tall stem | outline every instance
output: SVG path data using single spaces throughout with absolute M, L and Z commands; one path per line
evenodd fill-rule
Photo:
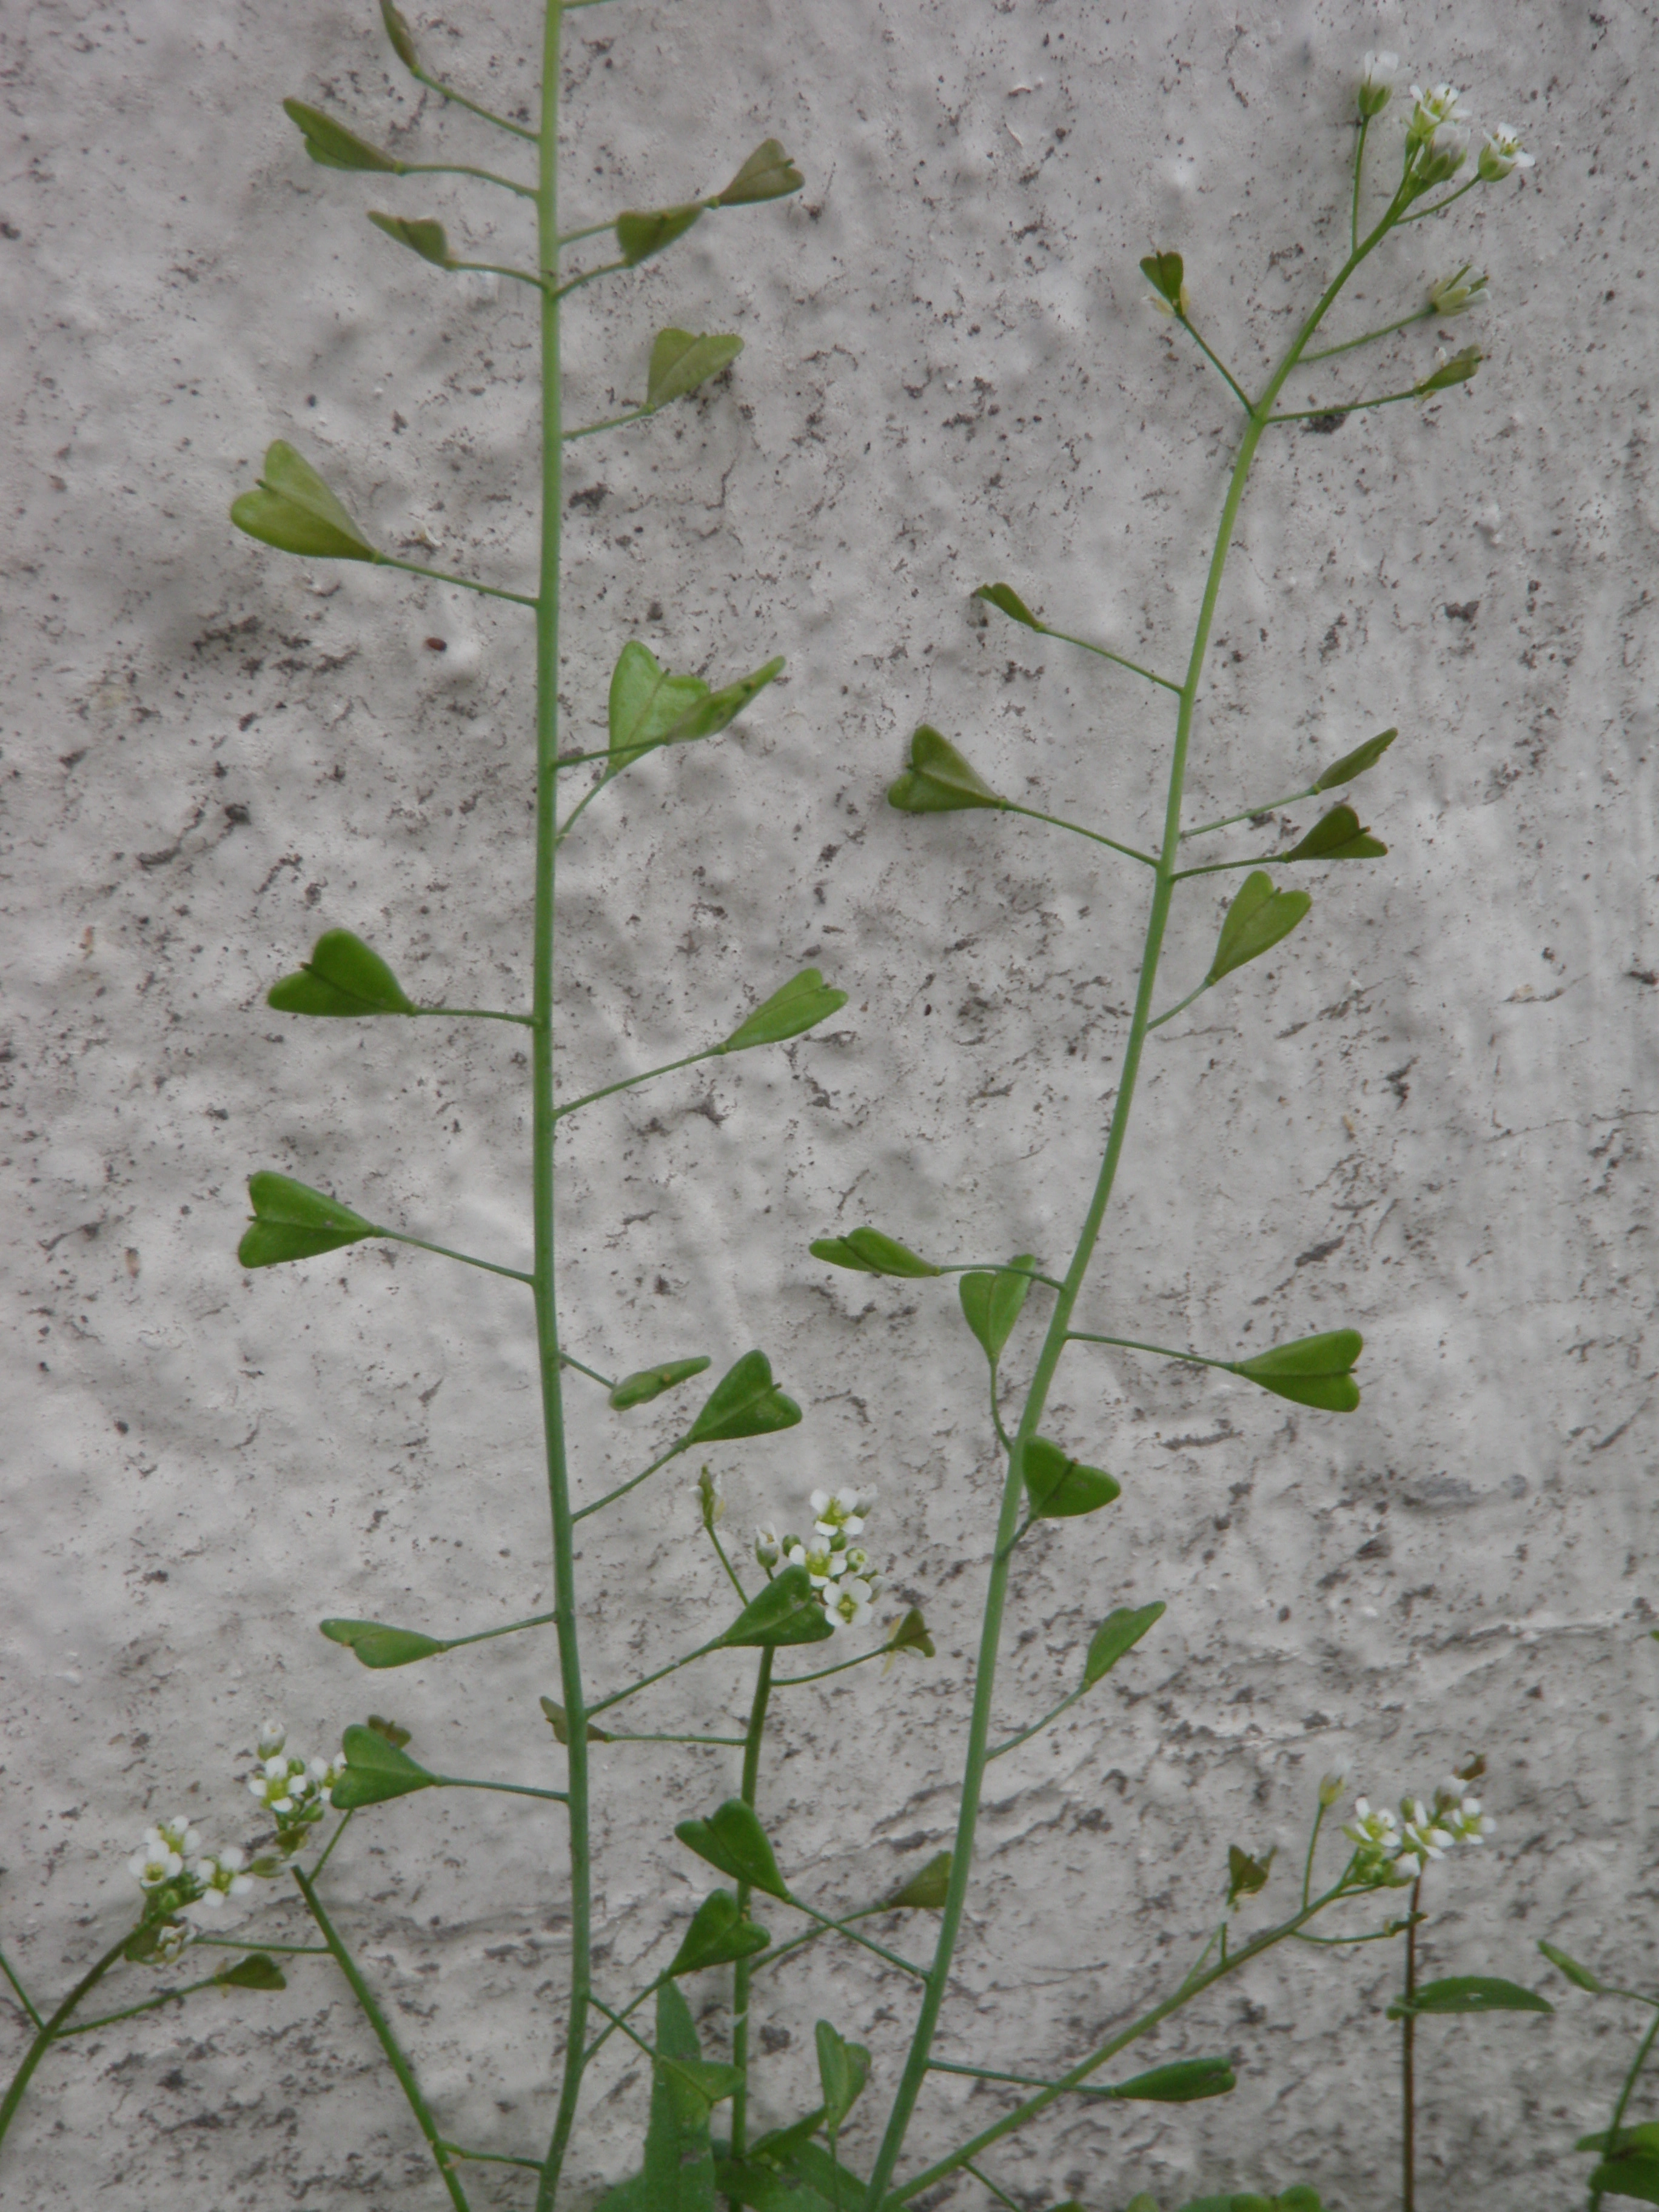
M 1623 2083 L 1611 2118 L 1603 2153 L 1603 2160 L 1612 2160 L 1623 2119 L 1638 2077 L 1659 2033 L 1659 2008 L 1655 2014 Z M 1599 2212 L 1605 2191 L 1599 2188 L 1593 2188 L 1589 2197 L 1588 2212 Z
M 562 1406 L 556 1283 L 555 1101 L 553 1054 L 557 724 L 562 453 L 559 299 L 551 285 L 541 293 L 542 394 L 541 547 L 537 605 L 536 842 L 532 1008 L 532 1150 L 533 1282 L 552 1540 L 555 1617 L 568 1735 L 567 1755 L 571 1973 L 561 2096 L 537 2195 L 537 2212 L 550 2212 L 580 2096 L 591 1991 L 592 1899 L 587 1724 L 579 1654 L 569 1479 Z M 538 268 L 556 276 L 558 258 L 557 173 L 562 0 L 546 0 L 544 33 L 537 203 Z
M 33 2072 L 65 2023 L 89 1992 L 120 1959 L 134 1931 L 130 1929 L 115 1945 L 99 1959 L 42 2025 L 26 2052 L 0 2106 L 0 2143 L 3 2140 L 26 2092 Z
M 746 1958 L 738 1960 L 734 1968 L 732 2063 L 743 2076 L 732 2097 L 731 2156 L 741 2160 L 746 2149 L 749 2033 L 748 2014 L 752 1971 L 752 1961 Z M 743 1802 L 752 1808 L 756 1806 L 760 1754 L 772 1681 L 775 1651 L 768 1646 L 762 1651 L 744 1746 L 740 1793 Z M 737 1893 L 739 1921 L 746 1916 L 751 1895 L 750 1885 L 740 1882 Z M 737 2200 L 732 2200 L 733 2212 L 737 2212 Z
M 994 1547 L 975 1669 L 974 1698 L 951 1875 L 934 1958 L 905 2066 L 869 2183 L 865 2212 L 877 2212 L 890 2181 L 924 2081 L 964 1910 L 986 1765 L 996 1669 L 1013 1541 L 1018 1526 L 1025 1449 L 1037 1431 L 1068 1334 L 1070 1320 L 1097 1243 L 1127 1137 L 1142 1054 L 1152 1018 L 1152 995 L 1176 876 L 1188 753 L 1200 684 L 1231 540 L 1252 464 L 1275 400 L 1325 314 L 1352 273 L 1396 218 L 1397 197 L 1375 229 L 1352 251 L 1290 345 L 1250 412 L 1224 501 L 1179 700 L 1162 842 L 1144 941 L 1139 986 L 1102 1164 L 1068 1268 L 1054 1303 L 1009 1458 Z
M 1406 2008 L 1401 2021 L 1402 2161 L 1402 2212 L 1414 2212 L 1415 2186 L 1414 2013 L 1412 2008 L 1416 1990 L 1418 1909 L 1421 1879 L 1413 1885 L 1405 1957 L 1404 1996 Z

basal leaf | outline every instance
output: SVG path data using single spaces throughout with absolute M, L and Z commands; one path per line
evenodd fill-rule
M 704 1899 L 695 1914 L 667 1971 L 672 1978 L 751 1956 L 768 1948 L 770 1939 L 767 1931 L 741 1915 L 734 1894 L 718 1888 Z
M 1370 739 L 1337 760 L 1322 773 L 1314 787 L 1320 792 L 1331 790 L 1353 781 L 1376 765 L 1398 736 L 1397 728 L 1391 727 Z
M 344 1731 L 345 1771 L 331 1787 L 333 1807 L 341 1811 L 351 1810 L 439 1785 L 439 1779 L 374 1728 L 353 1724 Z
M 1252 871 L 1234 899 L 1224 918 L 1206 981 L 1212 984 L 1237 968 L 1264 953 L 1290 933 L 1310 909 L 1311 901 L 1307 893 L 1276 890 L 1265 871 Z
M 791 194 L 803 187 L 804 179 L 777 139 L 767 138 L 749 155 L 730 182 L 715 198 L 715 204 L 726 207 L 757 203 Z
M 911 741 L 908 769 L 887 789 L 888 802 L 897 810 L 922 813 L 977 808 L 1003 808 L 1008 803 L 985 783 L 954 745 L 930 726 L 919 726 Z
M 993 1366 L 997 1364 L 1032 1285 L 1030 1271 L 1036 1265 L 1031 1255 L 1018 1255 L 1011 1264 L 1011 1271 L 975 1272 L 963 1275 L 959 1285 L 959 1298 L 963 1316 Z
M 240 495 L 231 507 L 231 520 L 246 533 L 279 550 L 304 556 L 377 561 L 380 556 L 342 503 L 289 443 L 278 440 L 268 447 L 257 489 Z
M 613 1409 L 622 1411 L 646 1403 L 707 1370 L 712 1362 L 706 1355 L 664 1363 L 660 1365 L 633 1372 L 621 1379 L 609 1393 L 609 1401 Z
M 1601 2130 L 1579 2137 L 1573 2147 L 1580 2152 L 1593 2151 L 1610 2158 L 1632 2152 L 1659 2158 L 1659 2123 L 1644 2123 L 1628 2126 L 1622 2126 L 1615 2132 Z
M 647 405 L 655 409 L 688 394 L 731 365 L 744 349 L 742 337 L 730 334 L 698 335 L 672 327 L 660 330 L 653 343 L 647 374 Z
M 253 1218 L 237 1247 L 241 1266 L 252 1269 L 319 1255 L 379 1233 L 373 1224 L 325 1194 L 282 1174 L 263 1170 L 248 1178 Z
M 624 212 L 617 220 L 616 228 L 618 246 L 626 265 L 634 266 L 659 252 L 684 234 L 699 219 L 704 210 L 703 202 L 693 202 L 662 210 Z
M 971 595 L 994 606 L 1010 618 L 1036 631 L 1042 632 L 1043 625 L 1012 587 L 1004 582 L 979 586 Z
M 1044 1438 L 1032 1438 L 1025 1444 L 1024 1480 L 1032 1512 L 1037 1517 L 1074 1517 L 1091 1513 L 1114 1501 L 1121 1494 L 1121 1486 L 1109 1473 L 1075 1462 L 1058 1446 Z
M 431 264 L 448 270 L 455 266 L 443 225 L 436 220 L 406 218 L 369 210 L 368 219 L 386 235 L 406 246 Z
M 1085 1658 L 1084 1672 L 1084 1686 L 1091 1688 L 1151 1630 L 1167 1608 L 1164 1601 L 1154 1601 L 1141 1608 L 1116 1608 L 1102 1621 L 1091 1638 Z
M 1363 1351 L 1363 1340 L 1358 1331 L 1346 1328 L 1288 1342 L 1243 1361 L 1231 1363 L 1231 1370 L 1281 1397 L 1315 1407 L 1340 1412 L 1354 1411 L 1360 1401 L 1360 1390 L 1350 1372 Z
M 447 1650 L 447 1644 L 422 1633 L 372 1621 L 335 1618 L 320 1621 L 319 1629 L 326 1638 L 351 1650 L 360 1662 L 373 1669 L 392 1669 Z
M 1378 857 L 1386 854 L 1389 848 L 1361 825 L 1354 810 L 1345 803 L 1332 809 L 1289 851 L 1279 857 L 1285 861 L 1323 860 Z
M 767 1836 L 752 1808 L 738 1797 L 726 1800 L 708 1820 L 694 1820 L 678 1824 L 674 1833 L 686 1846 L 720 1872 L 775 1897 L 787 1899 L 787 1893 Z
M 392 1014 L 411 1015 L 416 1011 L 388 966 L 370 947 L 348 930 L 334 929 L 324 933 L 300 971 L 282 979 L 267 993 L 267 1003 L 275 1009 L 300 1014 L 342 1018 Z
M 307 155 L 319 164 L 344 169 L 403 174 L 407 165 L 352 132 L 326 112 L 291 97 L 282 103 L 285 112 L 301 133 Z
M 726 1647 L 778 1648 L 824 1640 L 834 1634 L 834 1627 L 823 1605 L 817 1601 L 806 1566 L 797 1565 L 783 1568 L 745 1607 L 719 1640 Z

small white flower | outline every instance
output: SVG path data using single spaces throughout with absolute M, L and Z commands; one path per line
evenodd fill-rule
M 286 1739 L 286 1730 L 282 1720 L 268 1717 L 261 1725 L 257 1740 L 257 1749 L 262 1760 L 283 1750 Z
M 1363 58 L 1362 71 L 1357 92 L 1358 111 L 1363 118 L 1369 120 L 1382 112 L 1392 96 L 1394 80 L 1399 66 L 1399 56 L 1391 52 L 1366 52 Z
M 1437 1816 L 1419 1800 L 1402 1804 L 1402 1850 L 1399 1863 L 1403 1872 L 1403 1862 L 1408 1856 L 1421 1862 L 1441 1859 L 1457 1839 L 1438 1823 Z
M 813 1588 L 822 1589 L 842 1573 L 845 1559 L 828 1541 L 820 1537 L 809 1546 L 798 1540 L 787 1554 L 791 1565 L 805 1565 Z
M 810 1498 L 817 1532 L 826 1536 L 840 1534 L 848 1538 L 859 1535 L 864 1528 L 864 1518 L 876 1504 L 878 1495 L 874 1490 L 834 1493 L 815 1489 Z
M 1372 1808 L 1367 1797 L 1360 1797 L 1355 1802 L 1353 1820 L 1344 1826 L 1343 1832 L 1362 1849 L 1386 1851 L 1391 1855 L 1399 1849 L 1398 1825 L 1393 1814 L 1386 1808 Z
M 1452 316 L 1461 313 L 1472 305 L 1484 302 L 1489 279 L 1485 272 L 1470 277 L 1468 264 L 1454 274 L 1441 279 L 1431 287 L 1429 297 L 1431 308 L 1441 316 Z
M 754 1533 L 754 1550 L 757 1561 L 769 1573 L 776 1567 L 782 1555 L 781 1541 L 775 1528 L 769 1523 L 759 1526 Z
M 1522 150 L 1519 135 L 1511 126 L 1501 124 L 1488 134 L 1479 158 L 1479 174 L 1485 181 L 1497 181 L 1507 177 L 1514 168 L 1528 168 L 1534 166 L 1534 157 Z
M 859 1627 L 869 1615 L 873 1593 L 869 1583 L 858 1577 L 845 1577 L 828 1593 L 826 1610 L 833 1626 L 839 1629 L 850 1629 Z
M 169 1848 L 183 1856 L 192 1856 L 200 1850 L 202 1840 L 199 1832 L 190 1823 L 187 1816 L 180 1814 L 161 1822 L 154 1832 L 164 1839 Z
M 1458 1804 L 1443 1811 L 1437 1815 L 1441 1824 L 1458 1843 L 1478 1846 L 1488 1840 L 1492 1832 L 1492 1821 L 1482 1812 L 1480 1801 L 1472 1796 L 1464 1796 Z
M 1426 90 L 1414 84 L 1410 88 L 1415 105 L 1408 129 L 1408 143 L 1420 143 L 1431 140 L 1440 126 L 1469 123 L 1471 117 L 1463 103 L 1468 96 L 1449 83 L 1443 83 Z
M 1399 1854 L 1393 1862 L 1392 1872 L 1398 1880 L 1409 1882 L 1419 1879 L 1423 1871 L 1423 1861 L 1408 1850 Z
M 252 1887 L 251 1877 L 241 1872 L 246 1855 L 239 1847 L 231 1846 L 216 1854 L 206 1854 L 196 1861 L 191 1870 L 204 1892 L 199 1901 L 210 1911 L 219 1911 L 226 1898 L 246 1894 Z
M 173 1849 L 161 1830 L 153 1828 L 147 1832 L 143 1848 L 128 1863 L 128 1870 L 143 1890 L 154 1889 L 173 1879 L 183 1871 L 184 1862 L 178 1851 Z
M 194 1932 L 188 1923 L 174 1917 L 165 1923 L 158 1933 L 152 1960 L 157 1966 L 172 1965 L 192 1940 Z

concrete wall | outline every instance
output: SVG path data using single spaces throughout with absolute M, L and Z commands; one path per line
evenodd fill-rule
M 1144 910 L 1134 865 L 1028 821 L 900 818 L 881 803 L 912 726 L 927 719 L 1006 792 L 1135 839 L 1155 837 L 1166 695 L 988 614 L 968 594 L 1006 576 L 1056 623 L 1177 666 L 1190 634 L 1237 410 L 1146 304 L 1137 258 L 1184 254 L 1202 327 L 1258 377 L 1343 250 L 1351 82 L 1364 47 L 1512 121 L 1539 165 L 1403 234 L 1363 278 L 1340 333 L 1393 319 L 1465 260 L 1492 271 L 1492 305 L 1444 329 L 1492 356 L 1472 387 L 1263 450 L 1216 624 L 1190 799 L 1196 814 L 1286 792 L 1385 724 L 1401 738 L 1358 789 L 1385 860 L 1315 872 L 1313 917 L 1274 955 L 1160 1031 L 1085 1310 L 1086 1326 L 1226 1354 L 1351 1322 L 1367 1339 L 1364 1406 L 1306 1416 L 1228 1377 L 1079 1350 L 1055 1390 L 1051 1432 L 1122 1477 L 1109 1514 L 1035 1534 L 1021 1549 L 998 1713 L 1013 1726 L 1071 1682 L 1114 1604 L 1168 1603 L 1159 1630 L 1089 1702 L 991 1771 L 980 1866 L 939 2050 L 1016 2069 L 1059 2065 L 1164 1991 L 1218 1912 L 1229 1842 L 1279 1851 L 1282 1907 L 1322 1771 L 1389 1799 L 1484 1751 L 1490 1852 L 1434 1872 L 1428 1970 L 1515 1976 L 1559 1999 L 1554 2022 L 1446 2022 L 1427 2039 L 1423 2202 L 1498 2211 L 1572 2195 L 1639 2021 L 1552 1978 L 1533 1948 L 1550 1937 L 1651 1985 L 1654 919 L 1651 7 L 620 3 L 570 19 L 569 219 L 712 188 L 775 131 L 800 161 L 805 192 L 707 221 L 674 253 L 572 302 L 570 404 L 595 416 L 639 391 L 652 332 L 670 321 L 744 335 L 731 382 L 651 424 L 571 448 L 566 702 L 571 742 L 597 744 L 622 641 L 720 678 L 788 655 L 787 678 L 725 739 L 638 769 L 583 817 L 561 895 L 564 1068 L 585 1089 L 715 1036 L 811 961 L 851 994 L 815 1038 L 666 1079 L 570 1126 L 562 1227 L 573 1350 L 604 1371 L 766 1346 L 805 1424 L 714 1455 L 739 1534 L 819 1484 L 876 1482 L 885 1607 L 923 1606 L 939 1643 L 785 1701 L 762 1808 L 806 1893 L 848 1906 L 899 1880 L 948 1838 L 998 1462 L 951 1287 L 833 1273 L 811 1237 L 872 1222 L 941 1257 L 1064 1261 L 1113 1094 Z M 5 456 L 6 1143 L 4 1943 L 32 1986 L 57 1992 L 113 1936 L 133 1892 L 124 1866 L 147 1822 L 186 1807 L 216 1839 L 254 1833 L 248 1759 L 265 1713 L 326 1749 L 369 1707 L 432 1764 L 556 1781 L 537 1694 L 556 1686 L 550 1644 L 528 1636 L 402 1674 L 362 1675 L 313 1625 L 330 1613 L 465 1631 L 547 1604 L 546 1516 L 526 1303 L 516 1287 L 389 1246 L 255 1277 L 238 1268 L 244 1176 L 261 1165 L 336 1189 L 381 1218 L 520 1264 L 526 1254 L 526 1093 L 515 1032 L 500 1026 L 301 1024 L 261 995 L 320 927 L 358 930 L 419 997 L 520 1004 L 529 907 L 527 624 L 518 609 L 266 553 L 227 526 L 270 439 L 293 439 L 388 544 L 521 588 L 534 574 L 532 322 L 511 286 L 444 277 L 380 237 L 368 206 L 441 214 L 483 259 L 521 255 L 516 210 L 447 179 L 362 179 L 305 160 L 277 100 L 323 100 L 406 155 L 490 161 L 499 146 L 453 110 L 441 119 L 391 62 L 372 9 L 18 0 L 1 26 L 10 435 Z M 286 1996 L 200 1999 L 50 2058 L 9 2149 L 6 2203 L 230 2208 L 437 2204 L 441 2192 L 355 2005 L 327 1961 L 298 1960 Z M 568 1931 L 560 1817 L 457 1793 L 364 1814 L 328 1886 L 444 2123 L 461 2141 L 526 2153 L 545 2139 Z M 1231 2052 L 1231 2100 L 1188 2108 L 1078 2106 L 999 2155 L 1014 2194 L 1123 2202 L 1310 2178 L 1330 2206 L 1395 2202 L 1391 1951 L 1279 1953 L 1144 2048 Z M 629 1993 L 706 1885 L 672 1836 L 734 1785 L 735 1754 L 664 1746 L 599 1752 L 603 1986 Z M 588 1662 L 602 1690 L 714 1632 L 726 1612 L 690 1462 L 583 1533 Z M 776 1978 L 761 2118 L 814 2100 L 811 2026 L 826 2014 L 875 2052 L 855 2163 L 895 2074 L 914 2000 L 868 1956 L 825 1945 Z M 531 10 L 494 3 L 416 24 L 434 57 L 484 99 L 533 95 Z M 629 2169 L 641 2127 L 637 2052 L 601 2063 L 574 2166 L 574 2203 Z M 586 1496 L 675 1433 L 678 1401 L 613 1417 L 573 1382 L 577 1483 Z M 638 1726 L 732 1733 L 749 1693 L 735 1658 L 654 1691 Z M 1407 383 L 1433 359 L 1439 326 L 1308 374 L 1301 404 Z M 1171 995 L 1203 971 L 1223 892 L 1200 884 L 1177 911 Z M 915 2142 L 1002 2108 L 931 2087 Z M 479 2205 L 527 2203 L 526 2176 L 476 2168 Z M 304 1940 L 298 1903 L 266 1908 L 264 1934 Z

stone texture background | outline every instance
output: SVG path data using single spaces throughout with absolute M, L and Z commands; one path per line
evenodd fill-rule
M 819 1267 L 808 1238 L 867 1220 L 948 1256 L 1069 1249 L 1115 1079 L 1145 895 L 1135 872 L 1030 823 L 900 819 L 880 803 L 904 741 L 927 717 L 1029 802 L 1150 836 L 1169 734 L 1162 696 L 969 601 L 1006 575 L 1051 619 L 1179 665 L 1234 432 L 1226 392 L 1146 307 L 1135 258 L 1155 243 L 1185 253 L 1198 313 L 1250 374 L 1340 249 L 1350 82 L 1367 46 L 1397 46 L 1407 73 L 1474 85 L 1478 114 L 1520 124 L 1540 159 L 1523 182 L 1405 233 L 1364 281 L 1350 331 L 1476 262 L 1493 304 L 1444 334 L 1492 356 L 1472 390 L 1280 435 L 1258 468 L 1218 622 L 1191 799 L 1206 814 L 1275 795 L 1387 721 L 1402 738 L 1359 792 L 1388 860 L 1309 878 L 1312 920 L 1278 953 L 1160 1032 L 1090 1301 L 1093 1326 L 1227 1352 L 1344 1321 L 1367 1337 L 1363 1408 L 1348 1420 L 1103 1352 L 1069 1358 L 1050 1419 L 1123 1477 L 1111 1514 L 1034 1537 L 1021 1553 L 999 1707 L 1012 1725 L 1073 1680 L 1091 1626 L 1114 1602 L 1168 1601 L 1161 1627 L 1116 1678 L 994 1773 L 943 2051 L 1056 2065 L 1167 1986 L 1218 1911 L 1225 1848 L 1279 1846 L 1286 1897 L 1319 1772 L 1392 1796 L 1482 1749 L 1500 1841 L 1435 1879 L 1430 1968 L 1553 1982 L 1554 2022 L 1449 2022 L 1431 2038 L 1424 2201 L 1493 2211 L 1574 2199 L 1637 2021 L 1549 1976 L 1534 1938 L 1652 1985 L 1653 1164 L 1656 1114 L 1650 6 L 628 1 L 572 16 L 565 202 L 573 221 L 713 186 L 775 131 L 810 179 L 783 207 L 708 222 L 569 317 L 574 415 L 635 392 L 660 324 L 741 331 L 749 348 L 728 382 L 651 425 L 572 447 L 565 674 L 572 736 L 592 743 L 612 659 L 629 635 L 717 678 L 788 654 L 788 676 L 727 738 L 657 761 L 606 798 L 572 842 L 562 900 L 566 1066 L 584 1088 L 719 1035 L 753 998 L 809 960 L 852 994 L 813 1039 L 616 1099 L 572 1124 L 565 1213 L 566 1308 L 574 1350 L 608 1370 L 761 1343 L 807 1410 L 791 1435 L 715 1455 L 738 1525 L 801 1516 L 814 1482 L 880 1486 L 872 1537 L 939 1638 L 933 1664 L 858 1672 L 787 1702 L 763 1803 L 793 1876 L 810 1895 L 854 1905 L 915 1867 L 946 1835 L 996 1474 L 980 1369 L 948 1285 L 874 1283 Z M 465 1246 L 524 1256 L 525 1082 L 510 1030 L 295 1022 L 261 994 L 321 926 L 369 936 L 420 996 L 519 1003 L 528 912 L 527 638 L 511 610 L 390 575 L 285 561 L 225 521 L 268 439 L 296 440 L 390 545 L 521 585 L 532 575 L 532 326 L 512 292 L 400 256 L 362 219 L 369 204 L 443 214 L 483 258 L 523 250 L 517 210 L 449 179 L 376 185 L 310 165 L 276 101 L 319 98 L 410 156 L 490 159 L 491 136 L 392 64 L 368 5 L 16 0 L 1 24 L 6 453 L 4 1943 L 43 1993 L 92 1957 L 131 1908 L 124 1864 L 145 1823 L 184 1805 L 220 1838 L 251 1833 L 246 1760 L 267 1711 L 299 1743 L 389 1708 L 441 1765 L 556 1779 L 550 1645 L 516 1640 L 371 1680 L 314 1631 L 328 1612 L 485 1626 L 546 1602 L 545 1531 L 526 1312 L 513 1286 L 373 1246 L 246 1278 L 234 1262 L 244 1176 L 261 1164 Z M 94 2033 L 52 2060 L 8 2148 L 6 2203 L 197 2208 L 437 2205 L 442 2194 L 332 1968 L 299 1961 L 276 1996 Z M 1309 2179 L 1343 2212 L 1394 2203 L 1391 1954 L 1277 1954 L 1146 2049 L 1236 2054 L 1230 2102 L 1069 2111 L 1005 2150 L 993 2171 L 1024 2205 Z M 445 2124 L 511 2153 L 541 2140 L 568 1929 L 557 1818 L 450 1794 L 364 1815 L 329 1886 Z M 735 1778 L 733 1754 L 665 1746 L 600 1754 L 604 1986 L 613 1997 L 647 1977 L 703 1885 L 672 1821 L 710 1808 Z M 588 1527 L 589 1678 L 601 1688 L 710 1632 L 721 1584 L 696 1529 L 691 1468 Z M 817 1949 L 767 1994 L 775 2120 L 812 2100 L 811 2021 L 828 2014 L 891 2081 L 911 2014 L 908 1988 L 864 1955 Z M 531 9 L 415 12 L 427 48 L 463 84 L 510 107 L 532 95 Z M 646 2085 L 626 2053 L 599 2069 L 574 2169 L 574 2203 L 629 2169 Z M 677 1426 L 673 1401 L 627 1422 L 573 1392 L 580 1484 L 618 1480 Z M 746 1675 L 712 1662 L 650 1695 L 640 1725 L 729 1723 Z M 1310 400 L 1407 380 L 1433 356 L 1433 327 L 1304 378 Z M 1183 899 L 1170 945 L 1171 990 L 1202 970 L 1221 895 Z M 927 2092 L 915 2142 L 942 2147 L 955 2114 L 1001 2109 L 944 2083 Z M 525 2176 L 476 2168 L 480 2206 L 527 2202 Z M 723 2030 L 717 1978 L 698 1989 L 712 2049 Z

